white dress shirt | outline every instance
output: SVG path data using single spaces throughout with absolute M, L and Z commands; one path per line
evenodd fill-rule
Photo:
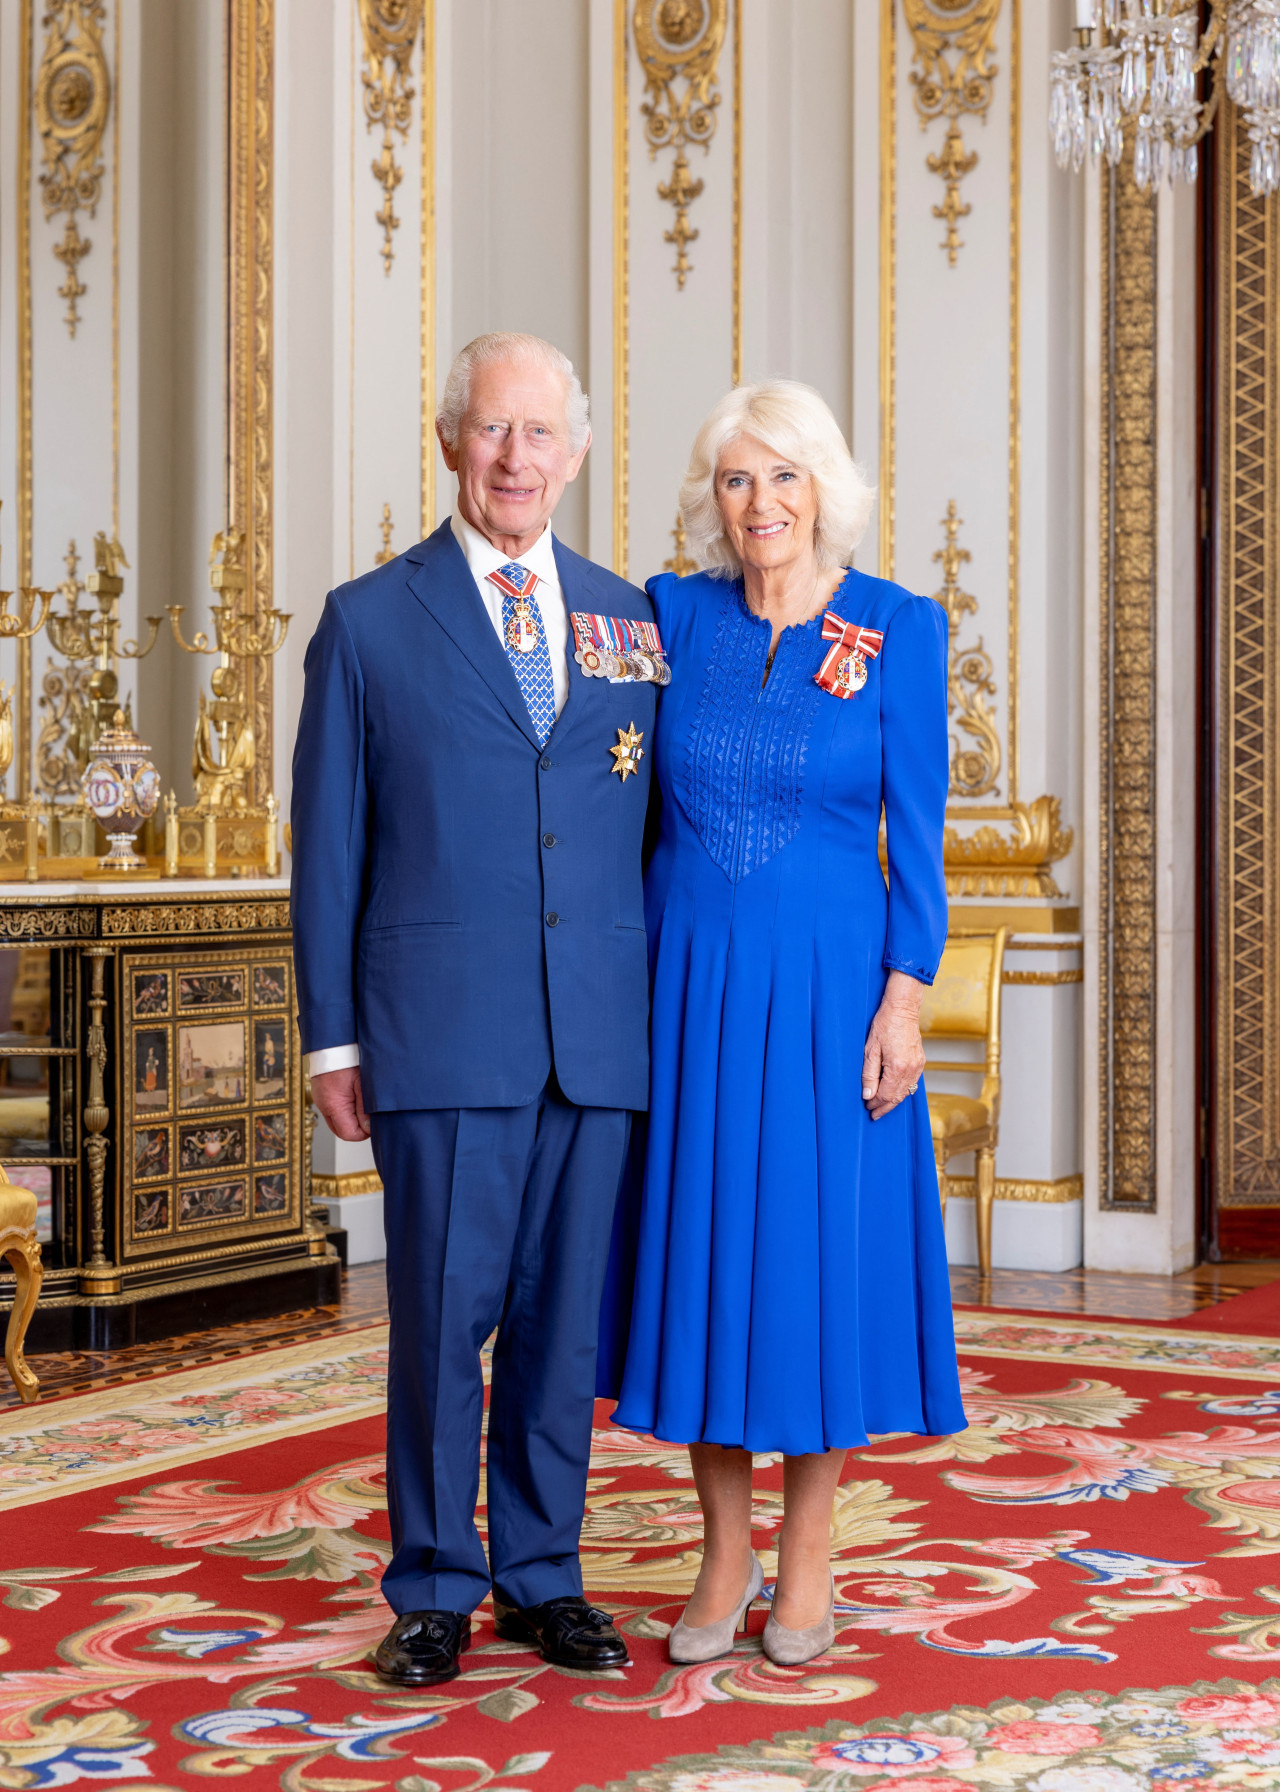
M 539 581 L 532 596 L 541 617 L 551 661 L 556 716 L 560 715 L 568 695 L 568 617 L 554 555 L 550 524 L 529 550 L 518 557 L 519 563 L 535 573 Z M 487 576 L 512 560 L 455 512 L 450 519 L 450 528 L 465 557 L 482 602 L 505 654 L 502 614 L 504 594 Z M 359 1065 L 359 1047 L 354 1043 L 316 1050 L 307 1056 L 307 1070 L 312 1076 Z

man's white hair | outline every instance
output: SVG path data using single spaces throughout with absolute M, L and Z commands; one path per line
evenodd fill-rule
M 846 566 L 867 528 L 875 494 L 853 461 L 841 431 L 825 400 L 810 386 L 791 380 L 778 379 L 732 389 L 711 411 L 697 434 L 679 497 L 689 551 L 700 567 L 737 575 L 742 567 L 725 530 L 715 485 L 719 458 L 737 436 L 753 436 L 812 477 L 818 506 L 814 545 L 819 567 Z
M 535 335 L 515 332 L 489 332 L 474 339 L 458 352 L 449 370 L 436 419 L 443 440 L 452 449 L 456 449 L 462 424 L 468 408 L 475 372 L 496 362 L 523 360 L 562 374 L 566 384 L 567 414 L 571 452 L 576 454 L 585 446 L 589 435 L 589 402 L 570 359 L 553 344 Z

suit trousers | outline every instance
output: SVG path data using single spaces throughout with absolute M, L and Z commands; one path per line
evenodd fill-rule
M 393 1554 L 381 1588 L 397 1614 L 426 1609 L 473 1611 L 493 1589 L 508 1603 L 523 1607 L 583 1591 L 578 1553 L 591 1442 L 599 1310 L 616 1201 L 632 1119 L 626 1110 L 580 1107 L 566 1101 L 553 1078 L 535 1103 L 516 1108 L 384 1111 L 370 1115 L 375 1161 L 383 1183 L 390 1327 L 387 1476 Z M 476 1523 L 484 1400 L 481 1348 L 495 1329 L 487 1447 L 488 1562 Z

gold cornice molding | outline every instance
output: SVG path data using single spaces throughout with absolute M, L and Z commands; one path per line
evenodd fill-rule
M 1052 986 L 1083 983 L 1083 970 L 1078 968 L 1054 971 L 1026 971 L 1006 970 L 1003 974 L 1002 981 L 1005 985 Z
M 1134 185 L 1131 157 L 1101 175 L 1100 531 L 1099 704 L 1099 1010 L 1099 1197 L 1102 1208 L 1152 1212 L 1156 1210 L 1156 736 L 1155 697 L 1156 600 L 1157 206 Z
M 640 108 L 651 160 L 662 150 L 675 149 L 670 180 L 658 185 L 658 197 L 675 208 L 675 222 L 663 239 L 677 249 L 672 270 L 682 291 L 692 267 L 686 249 L 700 234 L 688 221 L 690 207 L 703 190 L 703 180 L 693 178 L 686 150 L 694 146 L 708 151 L 717 123 L 719 63 L 728 23 L 728 0 L 636 0 L 632 17 L 637 54 L 645 76 L 645 97 Z
M 111 78 L 101 36 L 106 10 L 103 0 L 50 0 L 43 21 L 47 34 L 35 83 L 34 105 L 44 164 L 39 180 L 46 220 L 65 214 L 64 238 L 52 250 L 65 269 L 65 280 L 57 292 L 68 303 L 64 321 L 73 339 L 79 321 L 78 302 L 89 289 L 79 278 L 79 265 L 93 245 L 78 232 L 77 215 L 96 216 L 105 168 L 100 152 L 110 110 Z
M 957 225 L 973 208 L 960 198 L 960 184 L 978 163 L 978 152 L 965 150 L 959 120 L 966 115 L 986 121 L 996 69 L 990 62 L 1001 0 L 902 0 L 913 43 L 913 67 L 909 73 L 922 130 L 938 118 L 947 121 L 942 150 L 926 157 L 926 166 L 944 181 L 944 200 L 932 208 L 934 217 L 944 222 L 947 229 L 941 246 L 953 268 L 963 243 Z
M 1051 1180 L 1024 1180 L 996 1178 L 995 1200 L 1001 1200 L 1047 1204 L 1066 1204 L 1083 1199 L 1083 1176 L 1079 1174 Z M 975 1177 L 948 1177 L 948 1198 L 973 1199 L 975 1194 Z
M 374 178 L 382 191 L 382 203 L 375 215 L 384 237 L 380 250 L 386 276 L 390 274 L 394 259 L 394 234 L 401 222 L 394 210 L 394 193 L 403 180 L 403 170 L 395 159 L 396 133 L 406 142 L 411 128 L 414 90 L 410 83 L 412 60 L 423 13 L 423 0 L 357 0 L 364 45 L 364 58 L 361 74 L 366 131 L 381 128 L 383 134 L 378 156 L 371 165 Z
M 329 1201 L 382 1192 L 383 1185 L 378 1174 L 376 1170 L 335 1174 L 323 1174 L 312 1171 L 312 1204 L 322 1204 Z
M 229 0 L 228 197 L 228 438 L 227 521 L 245 529 L 250 614 L 255 634 L 270 627 L 273 573 L 273 145 L 274 0 Z M 273 788 L 274 757 L 272 660 L 256 657 L 246 669 L 258 750 L 253 773 L 252 804 L 262 806 Z

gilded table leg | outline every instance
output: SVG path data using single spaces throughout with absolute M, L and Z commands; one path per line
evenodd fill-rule
M 975 1197 L 979 1269 L 981 1278 L 989 1278 L 991 1271 L 991 1237 L 993 1205 L 995 1192 L 995 1161 L 994 1146 L 976 1151 L 976 1180 Z
M 11 1234 L 9 1240 L 0 1240 L 0 1251 L 14 1270 L 16 1279 L 15 1296 L 8 1323 L 5 1344 L 5 1364 L 22 1401 L 27 1404 L 38 1399 L 39 1381 L 26 1364 L 23 1351 L 25 1336 L 37 1302 L 43 1278 L 43 1271 L 39 1241 L 29 1236 L 14 1239 Z

